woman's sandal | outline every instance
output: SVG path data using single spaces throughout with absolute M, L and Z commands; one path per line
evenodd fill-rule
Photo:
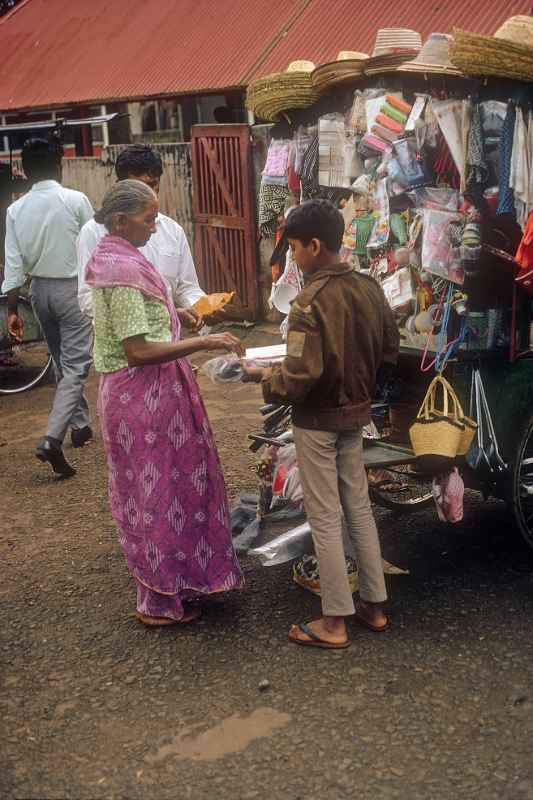
M 155 617 L 142 614 L 138 612 L 135 613 L 136 618 L 146 626 L 157 627 L 189 623 L 198 620 L 201 615 L 201 608 L 194 611 L 186 612 L 180 620 L 164 617 Z
M 293 625 L 290 630 L 288 636 L 290 641 L 296 644 L 303 646 L 315 647 L 325 649 L 347 649 L 352 643 L 348 640 L 342 643 L 335 643 L 321 639 L 318 635 L 314 633 L 310 627 L 305 623 L 301 623 L 298 625 Z M 291 635 L 292 632 L 299 630 L 310 638 L 307 640 L 302 639 L 295 635 Z

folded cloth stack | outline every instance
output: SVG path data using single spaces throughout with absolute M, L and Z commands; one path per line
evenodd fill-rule
M 390 148 L 390 144 L 403 135 L 405 131 L 405 127 L 411 111 L 413 107 L 401 99 L 393 95 L 387 95 L 383 103 L 371 129 L 371 136 L 378 140 L 381 144 L 368 140 L 364 143 L 369 147 L 382 152 L 387 152 Z

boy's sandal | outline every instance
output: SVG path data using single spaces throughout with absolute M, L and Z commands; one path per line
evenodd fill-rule
M 386 617 L 386 621 L 383 625 L 377 626 L 367 620 L 364 616 L 360 614 L 360 607 L 356 602 L 355 607 L 355 611 L 354 618 L 357 623 L 362 626 L 373 632 L 381 633 L 388 629 L 390 625 L 390 621 Z
M 318 635 L 314 633 L 310 627 L 305 623 L 301 623 L 298 625 L 293 625 L 290 630 L 288 636 L 290 641 L 296 644 L 303 646 L 316 647 L 324 649 L 346 649 L 352 644 L 348 639 L 344 642 L 336 643 L 321 639 Z M 307 640 L 299 638 L 297 634 L 295 635 L 296 630 L 305 634 L 308 638 Z

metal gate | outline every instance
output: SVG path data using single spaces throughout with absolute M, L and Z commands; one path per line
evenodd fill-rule
M 193 217 L 195 225 L 195 261 L 202 287 L 208 292 L 235 291 L 243 307 L 243 318 L 251 320 L 256 319 L 258 302 L 257 279 L 257 252 L 255 214 L 252 175 L 252 155 L 250 129 L 248 125 L 237 124 L 233 125 L 197 125 L 192 128 L 193 188 Z

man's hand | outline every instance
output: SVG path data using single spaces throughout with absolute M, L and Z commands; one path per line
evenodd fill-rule
M 272 372 L 272 368 L 256 367 L 249 367 L 244 364 L 242 366 L 244 374 L 241 382 L 250 382 L 259 383 L 264 380 L 270 378 Z
M 8 334 L 17 342 L 22 342 L 24 334 L 24 326 L 22 318 L 14 311 L 8 312 L 7 321 Z
M 177 308 L 177 313 L 181 323 L 188 329 L 195 333 L 197 333 L 204 324 L 204 319 L 192 308 Z

